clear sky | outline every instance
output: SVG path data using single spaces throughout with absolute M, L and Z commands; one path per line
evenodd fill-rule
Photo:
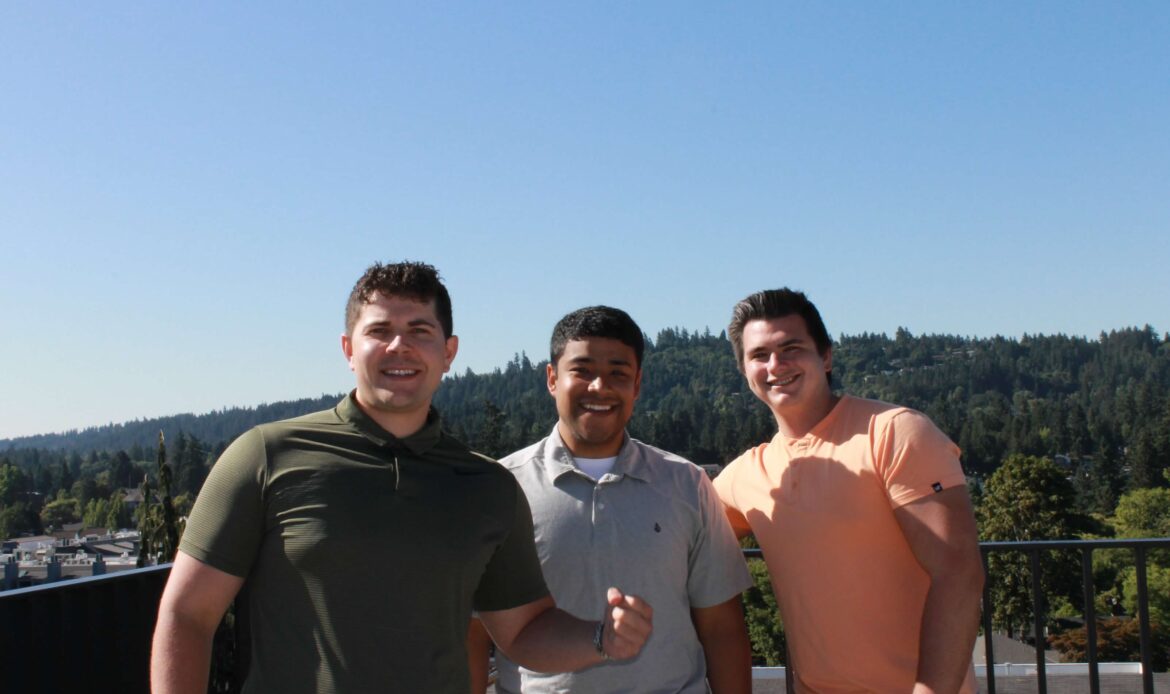
M 0 438 L 340 392 L 353 384 L 339 348 L 344 300 L 358 275 L 373 260 L 423 259 L 438 266 L 452 292 L 461 349 L 454 368 L 488 372 L 521 351 L 543 359 L 552 324 L 567 311 L 596 302 L 625 307 L 652 337 L 665 327 L 722 330 L 734 301 L 757 289 L 786 285 L 808 291 L 835 335 L 897 330 L 982 336 L 1062 333 L 1082 335 L 1148 323 L 1164 333 L 1170 324 L 1170 2 L 1038 2 L 1034 3 L 881 2 L 295 3 L 0 3 Z

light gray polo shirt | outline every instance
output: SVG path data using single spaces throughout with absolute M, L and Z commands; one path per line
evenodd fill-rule
M 626 436 L 612 470 L 596 482 L 578 468 L 555 427 L 548 437 L 500 460 L 516 477 L 527 496 L 532 512 L 536 545 L 547 585 L 559 607 L 584 620 L 600 620 L 605 608 L 605 592 L 610 585 L 646 599 L 654 609 L 654 630 L 637 659 L 607 663 L 575 673 L 547 675 L 526 670 L 498 654 L 499 679 L 495 687 L 499 693 L 603 692 L 674 693 L 707 692 L 704 655 L 689 614 L 692 607 L 710 607 L 731 599 L 752 584 L 743 556 L 712 485 L 704 471 L 685 459 Z

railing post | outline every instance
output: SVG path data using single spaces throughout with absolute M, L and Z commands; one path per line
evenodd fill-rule
M 104 560 L 100 554 L 97 554 L 92 565 L 92 575 L 97 576 L 106 574 L 106 566 Z
M 58 557 L 55 553 L 49 558 L 49 562 L 46 567 L 46 582 L 51 583 L 56 582 L 61 580 L 61 565 L 59 562 Z
M 1090 684 L 1090 694 L 1100 694 L 1100 683 L 1097 650 L 1097 636 L 1095 606 L 1095 591 L 1092 570 L 1092 546 L 1082 548 L 1082 573 L 1084 608 L 1084 615 L 1086 630 L 1086 651 L 1088 663 Z
M 996 694 L 994 666 L 994 650 L 992 632 L 993 627 L 992 622 L 993 607 L 991 597 L 989 562 L 989 550 L 983 546 L 981 553 L 984 575 L 984 581 L 982 603 L 982 621 L 984 633 L 985 666 L 988 694 Z
M 1143 689 L 1146 694 L 1153 694 L 1152 656 L 1147 584 L 1147 574 L 1146 547 L 1138 545 L 1135 551 L 1135 557 L 1137 580 L 1137 595 L 1139 615 L 1140 643 Z
M 4 590 L 9 590 L 15 588 L 17 584 L 19 573 L 19 565 L 14 555 L 4 564 L 4 575 L 3 579 L 4 585 Z
M 1045 657 L 1046 640 L 1042 632 L 1044 631 L 1045 610 L 1044 599 L 1041 583 L 1040 550 L 1036 549 L 1030 549 L 1029 554 L 1032 578 L 1032 584 L 1034 621 L 1033 625 L 1035 644 L 1038 686 L 1038 694 L 1047 694 L 1047 687 Z

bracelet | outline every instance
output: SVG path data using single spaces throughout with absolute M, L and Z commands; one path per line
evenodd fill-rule
M 593 645 L 598 654 L 600 654 L 605 661 L 611 660 L 610 656 L 605 652 L 603 641 L 605 623 L 603 619 L 597 625 L 594 631 L 593 640 Z

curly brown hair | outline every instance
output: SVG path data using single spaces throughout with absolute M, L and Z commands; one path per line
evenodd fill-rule
M 368 268 L 354 286 L 346 304 L 346 334 L 351 335 L 361 309 L 377 293 L 425 302 L 434 301 L 436 314 L 447 339 L 453 334 L 453 322 L 450 296 L 437 271 L 433 266 L 422 262 L 404 261 L 399 263 L 389 264 L 375 263 Z

